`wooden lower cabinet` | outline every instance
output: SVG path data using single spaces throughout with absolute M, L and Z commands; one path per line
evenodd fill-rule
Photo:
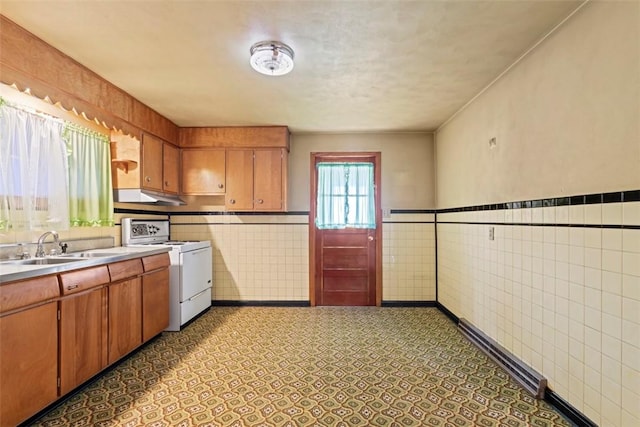
M 163 269 L 149 273 L 142 276 L 142 315 L 143 341 L 147 341 L 160 333 L 169 326 L 169 268 Z
M 108 351 L 108 363 L 110 364 L 116 361 L 136 348 L 142 343 L 142 292 L 141 279 L 140 276 L 113 283 L 108 286 L 108 320 L 109 328 Z
M 165 253 L 118 262 L 20 281 L 0 283 L 0 427 L 16 426 L 85 382 L 165 329 L 169 322 L 169 255 Z
M 0 318 L 0 427 L 14 426 L 25 420 L 58 398 L 57 380 L 58 376 L 58 327 L 57 323 L 58 302 L 50 302 L 45 304 L 4 316 Z
M 107 287 L 100 288 L 84 293 L 63 298 L 60 302 L 60 395 L 66 394 L 98 373 L 107 366 Z

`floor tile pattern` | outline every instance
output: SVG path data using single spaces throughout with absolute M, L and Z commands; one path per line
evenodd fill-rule
M 537 401 L 462 336 L 450 320 L 433 308 L 322 307 L 312 308 L 246 308 L 213 308 L 179 333 L 166 333 L 43 416 L 36 424 L 43 426 L 261 426 L 534 426 L 565 426 L 570 425 L 545 402 Z

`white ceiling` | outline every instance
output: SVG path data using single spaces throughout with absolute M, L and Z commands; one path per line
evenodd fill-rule
M 293 132 L 408 131 L 431 131 L 438 127 L 579 5 L 583 0 L 439 1 L 416 0 L 330 1 L 122 0 L 31 1 L 2 0 L 1 13 L 181 126 L 288 125 Z M 256 41 L 275 39 L 289 44 L 295 50 L 295 67 L 291 74 L 279 78 L 258 75 L 249 65 L 249 48 Z

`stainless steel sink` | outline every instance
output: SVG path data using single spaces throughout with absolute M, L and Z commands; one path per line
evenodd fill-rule
M 30 259 L 18 260 L 5 261 L 6 263 L 20 265 L 50 265 L 63 264 L 67 263 L 80 261 L 79 259 L 58 257 L 47 257 L 45 258 L 34 258 Z
M 63 256 L 63 257 L 68 258 L 91 258 L 112 257 L 118 254 L 111 252 L 78 252 L 76 253 L 72 253 L 64 255 Z

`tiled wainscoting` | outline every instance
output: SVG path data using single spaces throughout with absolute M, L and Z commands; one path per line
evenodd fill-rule
M 171 238 L 179 240 L 211 240 L 213 249 L 214 301 L 309 301 L 309 278 L 308 215 L 291 213 L 283 215 L 255 214 L 192 214 L 171 214 Z M 383 301 L 435 301 L 435 255 L 434 214 L 408 211 L 394 211 L 389 218 L 384 218 L 383 231 Z
M 531 202 L 485 207 L 459 212 L 445 212 L 437 214 L 438 301 L 459 317 L 464 317 L 547 378 L 551 390 L 599 425 L 640 425 L 640 205 L 637 192 L 629 192 L 629 202 L 601 203 L 601 199 L 586 197 L 563 199 L 561 205 Z M 495 240 L 490 240 L 490 228 L 495 230 Z
M 171 215 L 171 238 L 179 240 L 211 240 L 213 252 L 213 300 L 220 301 L 309 301 L 308 282 L 308 215 L 234 215 L 230 214 L 212 215 L 199 215 Z
M 435 213 L 426 213 L 407 211 L 392 211 L 391 216 L 383 219 L 383 301 L 407 301 L 420 302 L 436 300 L 435 249 Z

